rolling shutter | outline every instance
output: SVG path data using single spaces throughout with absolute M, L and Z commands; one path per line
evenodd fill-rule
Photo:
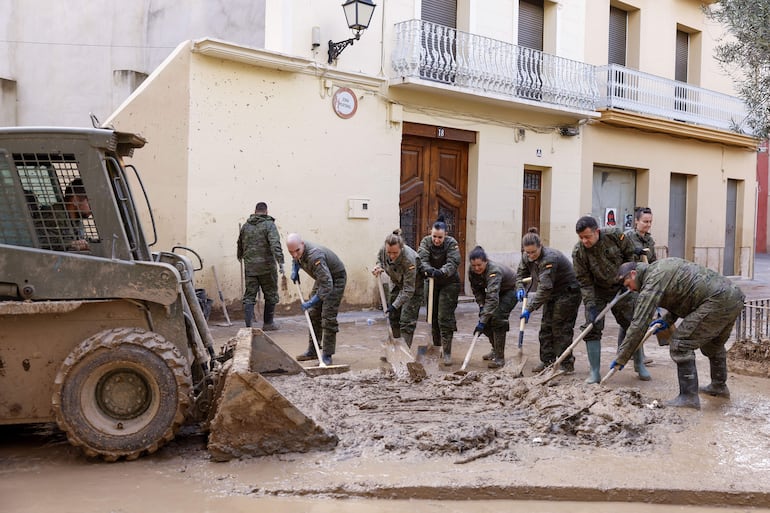
M 609 26 L 609 37 L 608 60 L 608 64 L 626 65 L 627 18 L 627 12 L 614 7 L 610 7 Z
M 543 0 L 520 0 L 519 5 L 519 26 L 518 45 L 521 46 L 541 51 L 543 50 L 543 39 L 544 11 Z
M 421 20 L 453 28 L 456 28 L 457 22 L 457 0 L 422 0 L 421 15 Z
M 678 30 L 676 34 L 675 80 L 683 82 L 687 82 L 688 78 L 688 61 L 689 39 L 689 34 Z

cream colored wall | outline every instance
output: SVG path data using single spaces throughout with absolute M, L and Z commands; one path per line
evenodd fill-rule
M 753 218 L 754 206 L 753 189 L 756 154 L 746 150 L 630 130 L 618 130 L 595 124 L 586 128 L 582 166 L 585 171 L 581 181 L 582 211 L 590 211 L 592 170 L 594 164 L 625 167 L 643 170 L 640 176 L 643 185 L 637 188 L 637 203 L 651 207 L 655 216 L 652 233 L 657 245 L 668 245 L 668 227 L 670 174 L 679 173 L 696 177 L 690 182 L 693 188 L 688 191 L 688 208 L 686 257 L 722 272 L 721 252 L 724 247 L 724 230 L 726 215 L 726 179 L 744 180 L 745 185 L 739 198 L 738 227 L 739 240 L 736 246 L 736 259 L 742 259 L 741 248 L 753 246 Z M 748 276 L 748 262 L 743 262 L 741 275 Z
M 134 152 L 134 157 L 128 160 L 140 173 L 152 207 L 158 234 L 158 244 L 151 249 L 157 251 L 169 251 L 174 245 L 187 245 L 188 216 L 187 211 L 195 206 L 189 202 L 188 188 L 189 126 L 189 78 L 190 56 L 189 43 L 182 43 L 104 123 L 114 125 L 117 130 L 140 133 L 148 140 L 147 144 Z M 148 239 L 152 237 L 150 220 L 145 214 L 142 220 Z M 135 198 L 142 205 L 141 193 L 136 183 L 132 183 Z

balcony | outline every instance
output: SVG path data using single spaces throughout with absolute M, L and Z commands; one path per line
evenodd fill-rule
M 596 74 L 602 93 L 597 108 L 617 109 L 647 115 L 659 117 L 667 120 L 678 121 L 726 131 L 746 133 L 745 121 L 747 114 L 744 103 L 739 98 L 692 86 L 682 82 L 666 79 L 613 64 L 596 68 Z
M 595 111 L 600 96 L 594 66 L 493 39 L 467 33 L 448 27 L 420 20 L 410 20 L 394 25 L 395 41 L 392 56 L 392 65 L 395 73 L 390 83 L 438 83 L 466 93 L 543 106 L 552 106 L 560 110 L 590 112 Z

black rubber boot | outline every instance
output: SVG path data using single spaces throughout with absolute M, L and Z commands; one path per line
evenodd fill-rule
M 451 366 L 452 364 L 451 354 L 452 346 L 452 338 L 441 339 L 443 359 L 443 366 Z
M 489 361 L 488 367 L 493 369 L 502 368 L 505 364 L 505 345 L 507 332 L 504 330 L 496 330 L 493 335 L 495 356 L 493 360 Z
M 279 329 L 279 325 L 274 322 L 274 318 L 275 304 L 269 303 L 265 303 L 264 308 L 263 324 L 262 331 L 274 331 Z
M 405 342 L 410 349 L 412 346 L 413 339 L 414 333 L 410 333 L 404 332 L 402 334 Z
M 251 327 L 253 319 L 254 313 L 254 304 L 249 304 L 243 303 L 244 313 L 244 319 L 246 327 Z
M 730 393 L 728 387 L 726 386 L 727 372 L 727 366 L 726 357 L 720 357 L 710 358 L 710 369 L 711 383 L 708 385 L 700 388 L 700 391 L 706 394 L 717 397 L 728 399 L 730 398 Z
M 694 359 L 683 362 L 677 362 L 678 379 L 679 383 L 680 391 L 679 395 L 674 399 L 665 403 L 669 406 L 700 409 L 700 404 L 698 394 L 698 380 L 696 364 Z
M 318 357 L 311 337 L 308 343 L 308 347 L 305 353 L 298 355 L 296 359 L 299 361 L 304 361 L 317 360 Z M 319 343 L 320 345 L 320 340 Z

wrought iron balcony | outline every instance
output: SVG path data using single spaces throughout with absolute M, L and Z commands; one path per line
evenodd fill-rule
M 725 130 L 746 133 L 748 129 L 745 123 L 747 114 L 745 105 L 740 98 L 693 86 L 678 81 L 666 79 L 613 64 L 605 66 L 597 67 L 597 79 L 603 93 L 597 108 L 606 108 L 617 109 Z
M 594 66 L 493 39 L 467 33 L 448 27 L 420 20 L 410 20 L 394 25 L 395 41 L 392 56 L 392 65 L 396 75 L 392 78 L 426 80 L 458 87 L 477 94 L 486 95 L 492 93 L 515 100 L 520 99 L 550 104 L 563 108 L 594 111 L 599 99 L 598 83 Z

